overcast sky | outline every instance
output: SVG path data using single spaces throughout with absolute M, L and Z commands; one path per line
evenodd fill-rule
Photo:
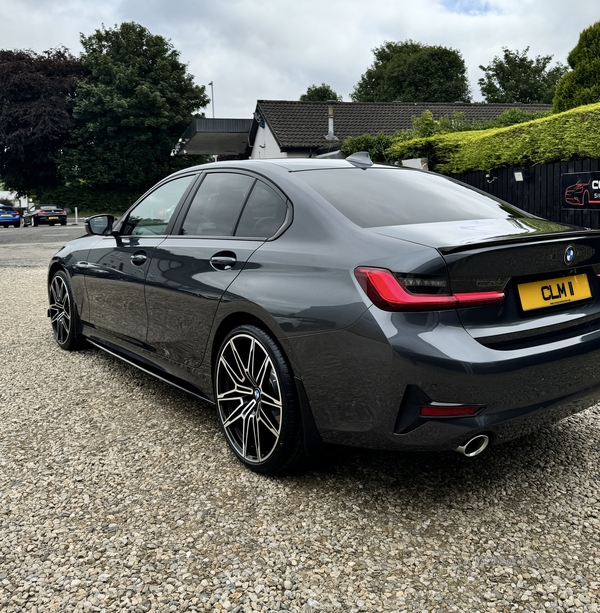
M 297 100 L 310 84 L 327 83 L 347 101 L 354 86 L 373 61 L 372 49 L 388 41 L 412 40 L 451 47 L 460 51 L 466 63 L 474 100 L 482 100 L 477 81 L 483 74 L 478 65 L 486 65 L 505 47 L 516 51 L 530 47 L 530 56 L 553 55 L 555 60 L 566 64 L 566 56 L 578 41 L 579 32 L 600 19 L 599 0 L 176 0 L 0 0 L 0 47 L 6 49 L 29 48 L 40 52 L 63 44 L 77 55 L 81 52 L 79 33 L 90 35 L 103 24 L 108 28 L 125 21 L 135 21 L 151 31 L 169 38 L 199 85 L 214 83 L 215 117 L 251 118 L 257 99 Z M 210 118 L 213 109 L 209 104 L 205 113 Z

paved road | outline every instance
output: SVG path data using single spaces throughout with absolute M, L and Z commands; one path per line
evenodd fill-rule
M 70 219 L 67 226 L 45 226 L 13 228 L 0 228 L 0 267 L 34 267 L 45 266 L 53 255 L 69 240 L 85 234 L 85 228 L 82 222 L 75 226 Z

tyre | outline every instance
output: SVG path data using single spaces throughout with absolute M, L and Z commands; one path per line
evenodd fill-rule
M 20 220 L 19 222 L 14 224 L 15 229 L 16 228 L 20 228 L 21 226 Z
M 63 271 L 58 271 L 52 278 L 49 288 L 49 297 L 50 305 L 49 312 L 51 320 L 51 324 L 54 337 L 58 345 L 63 349 L 69 351 L 80 348 L 84 343 L 79 334 L 79 329 L 80 325 L 74 301 L 69 278 Z
M 66 226 L 67 222 L 65 220 L 64 222 L 60 222 L 60 225 L 65 226 Z
M 38 226 L 38 222 L 36 218 L 34 217 L 32 217 L 31 220 L 31 224 L 33 227 L 37 227 Z
M 279 473 L 299 463 L 304 457 L 302 425 L 292 371 L 282 351 L 270 336 L 260 328 L 250 325 L 242 325 L 232 330 L 226 337 L 220 347 L 214 367 L 214 386 L 219 420 L 226 439 L 234 454 L 248 467 L 256 472 L 274 474 Z

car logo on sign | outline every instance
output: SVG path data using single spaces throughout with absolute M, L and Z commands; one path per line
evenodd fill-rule
M 575 250 L 573 246 L 568 246 L 565 251 L 564 256 L 564 260 L 565 264 L 570 265 L 573 263 L 575 256 Z

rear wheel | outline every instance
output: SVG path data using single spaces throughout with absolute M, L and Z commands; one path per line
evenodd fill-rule
M 292 372 L 282 351 L 269 335 L 261 329 L 251 325 L 242 325 L 231 331 L 223 341 L 216 360 L 214 372 L 215 392 L 219 419 L 227 441 L 236 456 L 247 466 L 257 472 L 275 474 L 291 467 L 304 458 L 301 421 Z
M 69 279 L 67 275 L 62 271 L 58 271 L 51 280 L 49 290 L 50 310 L 51 323 L 54 337 L 58 345 L 63 349 L 69 351 L 77 349 L 84 344 L 78 333 L 79 323 Z
M 38 226 L 38 222 L 36 218 L 34 217 L 32 217 L 31 220 L 31 225 L 34 227 Z

